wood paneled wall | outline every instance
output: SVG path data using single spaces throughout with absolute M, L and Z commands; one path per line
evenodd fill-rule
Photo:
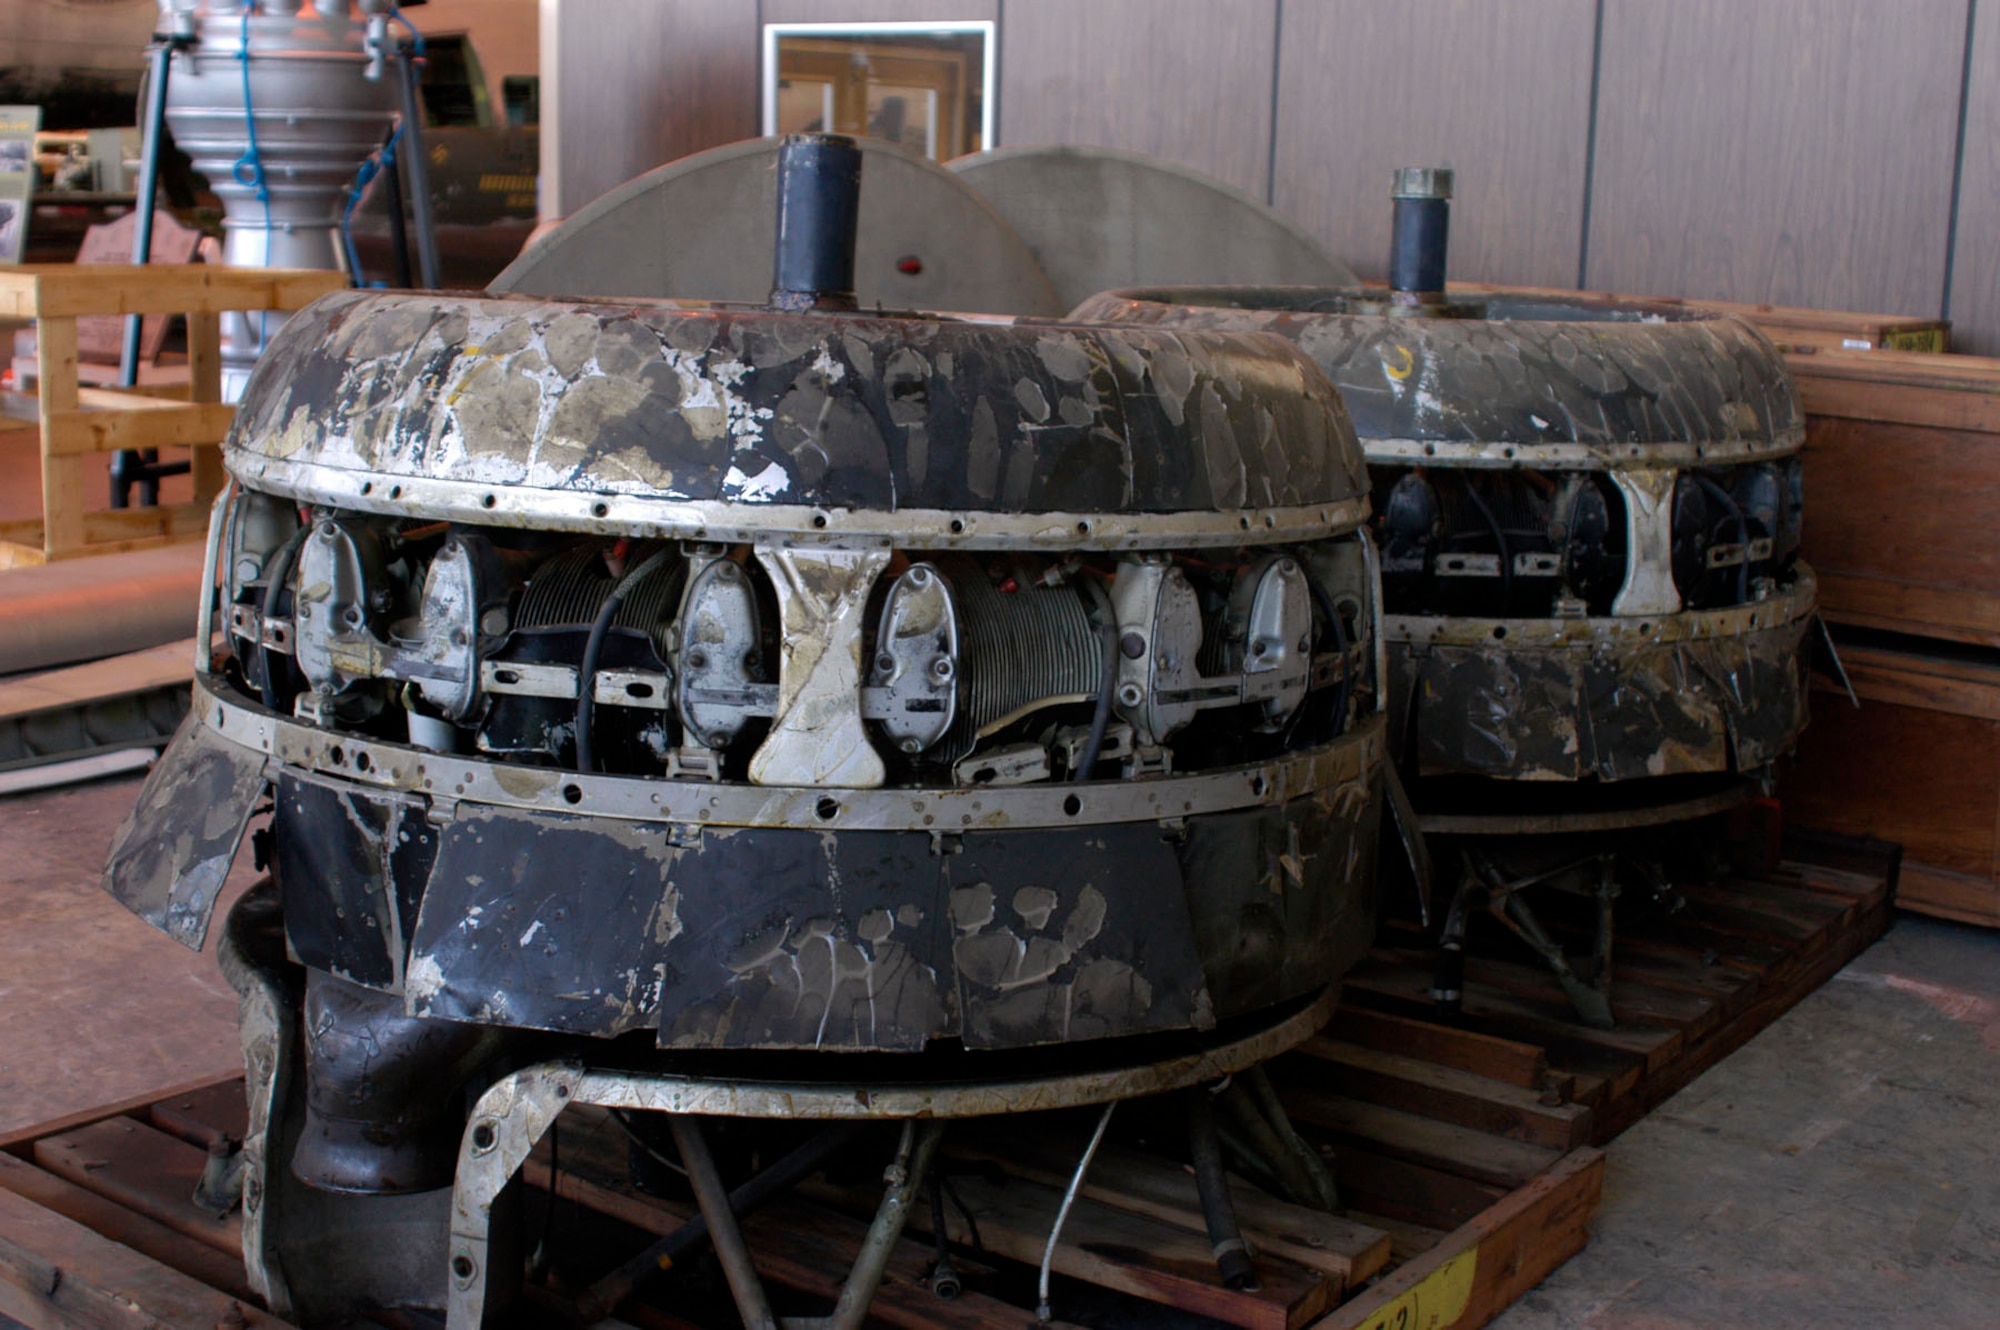
M 1586 281 L 1611 289 L 1912 314 L 1936 311 L 1943 297 L 1965 36 L 1966 0 L 1607 0 Z
M 1455 169 L 1451 259 L 1455 274 L 1490 281 L 1563 286 L 1576 282 L 1585 195 L 1595 0 L 1408 0 L 1391 6 L 1369 0 L 1286 0 L 1278 90 L 1275 206 L 1309 229 L 1366 278 L 1385 275 L 1390 232 L 1389 181 L 1396 166 L 1437 165 Z
M 632 176 L 694 152 L 758 133 L 759 33 L 758 5 L 740 0 L 542 0 L 542 133 L 540 141 L 540 200 L 544 216 L 566 216 Z
M 554 51 L 560 70 L 545 91 L 544 171 L 560 175 L 549 206 L 567 212 L 627 177 L 684 153 L 756 132 L 758 31 L 761 21 L 996 18 L 999 24 L 999 143 L 1089 143 L 1160 155 L 1272 201 L 1365 275 L 1385 266 L 1391 167 L 1447 164 L 1457 171 L 1452 273 L 1467 279 L 1703 296 L 1954 318 L 1957 347 L 2000 355 L 2000 0 L 1294 0 L 545 0 L 545 74 Z
M 1081 143 L 1123 149 L 1172 160 L 1263 198 L 1268 197 L 1278 0 L 1005 0 L 1000 41 L 1001 119 L 996 131 L 1000 144 Z
M 1954 346 L 1986 355 L 2000 357 L 2000 0 L 1985 0 L 1976 10 L 1968 51 L 1967 105 L 1961 143 L 1960 189 L 1951 259 L 1950 315 L 1954 321 Z

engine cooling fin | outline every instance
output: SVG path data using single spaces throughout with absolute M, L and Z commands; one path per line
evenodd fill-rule
M 970 753 L 978 738 L 1054 701 L 1096 697 L 1103 677 L 1102 647 L 1077 587 L 1072 584 L 1042 586 L 1028 567 L 1013 567 L 997 579 L 976 559 L 949 555 L 936 561 L 956 594 L 965 635 L 966 705 L 943 746 L 951 761 Z
M 606 566 L 604 546 L 587 543 L 551 556 L 535 573 L 524 589 L 515 625 L 522 630 L 588 627 L 620 580 Z M 647 634 L 664 657 L 668 652 L 666 636 L 674 617 L 686 571 L 685 562 L 667 560 L 627 594 L 611 626 Z M 633 568 L 659 548 L 657 543 L 633 545 L 624 563 Z

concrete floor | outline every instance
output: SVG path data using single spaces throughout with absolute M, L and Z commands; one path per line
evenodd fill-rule
M 1610 1146 L 1604 1198 L 1590 1247 L 1495 1323 L 1502 1330 L 1649 1330 L 1924 1327 L 1928 1330 L 2000 1326 L 2000 934 L 1906 916 L 1881 943 L 1743 1049 L 1690 1086 Z M 137 779 L 125 779 L 0 801 L 0 1132 L 238 1066 L 233 998 L 208 952 L 191 954 L 126 914 L 96 888 L 109 836 L 136 795 Z M 248 882 L 247 864 L 239 864 L 230 892 Z
M 0 797 L 0 1134 L 166 1086 L 241 1069 L 235 1030 L 236 998 L 215 965 L 213 950 L 193 954 L 124 911 L 97 886 L 112 835 L 138 795 L 138 776 L 40 793 Z M 226 891 L 223 907 L 252 879 L 246 850 Z
M 1935 1330 L 1991 1330 L 2000 1320 L 2000 933 L 1904 915 L 1885 939 L 1742 1049 L 1696 1081 L 1610 1145 L 1603 1201 L 1589 1247 L 1493 1324 L 1501 1330 L 1836 1330 L 1912 1326 Z

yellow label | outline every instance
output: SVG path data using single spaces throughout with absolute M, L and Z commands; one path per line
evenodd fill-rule
M 1885 334 L 1881 340 L 1882 349 L 1936 353 L 1947 352 L 1947 332 L 1941 328 L 1896 330 Z
M 1423 1279 L 1414 1287 L 1361 1323 L 1355 1330 L 1444 1330 L 1456 1324 L 1466 1310 L 1472 1294 L 1479 1250 L 1475 1247 L 1452 1258 Z

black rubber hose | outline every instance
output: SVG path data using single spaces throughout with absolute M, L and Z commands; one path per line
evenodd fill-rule
M 1073 781 L 1089 781 L 1102 749 L 1111 713 L 1116 681 L 1119 644 L 1116 612 L 1105 589 L 1085 571 L 1079 574 L 1092 599 L 1100 619 L 1099 630 L 1103 648 L 1102 673 L 1090 730 L 1085 749 L 1072 776 Z
M 579 673 L 575 742 L 577 771 L 585 773 L 595 772 L 597 768 L 591 737 L 594 708 L 594 683 L 605 638 L 621 604 L 630 592 L 657 567 L 676 552 L 674 546 L 668 545 L 657 551 L 626 573 L 600 607 L 591 628 Z
M 1239 1291 L 1254 1291 L 1258 1286 L 1255 1268 L 1237 1221 L 1224 1172 L 1212 1098 L 1207 1088 L 1197 1086 L 1188 1091 L 1191 1153 L 1204 1220 L 1219 1272 L 1226 1287 Z
M 269 654 L 261 643 L 263 627 L 276 607 L 278 594 L 289 577 L 297 551 L 312 529 L 307 525 L 301 525 L 277 550 L 266 570 L 266 580 L 259 604 L 259 641 L 252 646 L 256 671 L 253 680 L 266 706 L 275 709 Z
M 1748 582 L 1750 559 L 1750 540 L 1747 518 L 1734 496 L 1717 483 L 1698 473 L 1690 472 L 1691 478 L 1721 501 L 1736 523 L 1741 557 L 1738 566 L 1737 605 L 1748 601 Z

